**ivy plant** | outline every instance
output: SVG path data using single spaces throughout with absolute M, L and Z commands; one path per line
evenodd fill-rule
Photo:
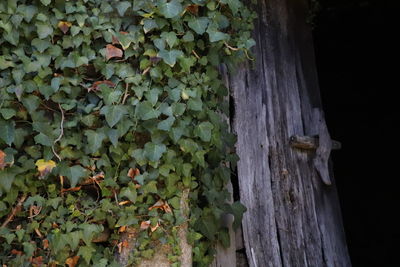
M 0 263 L 5 266 L 120 266 L 114 258 L 121 246 L 120 235 L 128 228 L 137 229 L 137 246 L 129 262 L 134 264 L 153 255 L 156 244 L 169 244 L 172 248 L 178 245 L 176 230 L 184 222 L 189 222 L 188 239 L 193 246 L 194 266 L 208 266 L 212 260 L 216 241 L 229 246 L 228 231 L 220 222 L 221 215 L 227 213 L 235 214 L 235 226 L 239 225 L 244 208 L 240 203 L 226 204 L 229 194 L 225 188 L 237 159 L 234 150 L 235 139 L 223 117 L 228 115 L 228 107 L 224 100 L 228 92 L 220 77 L 219 67 L 222 63 L 232 67 L 239 62 L 250 58 L 249 50 L 254 44 L 251 35 L 254 14 L 239 0 L 28 0 L 0 0 Z M 189 190 L 190 217 L 184 218 L 181 214 L 180 200 L 184 190 Z M 178 266 L 179 250 L 172 250 L 169 257 L 172 266 Z

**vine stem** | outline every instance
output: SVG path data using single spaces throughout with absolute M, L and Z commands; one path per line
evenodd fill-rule
M 12 210 L 10 214 L 9 214 L 7 218 L 3 223 L 0 228 L 3 228 L 7 226 L 13 219 L 19 211 L 20 211 L 24 201 L 26 200 L 27 196 L 27 194 L 23 194 L 16 205 Z
M 61 158 L 56 152 L 54 146 L 56 143 L 60 141 L 64 133 L 63 127 L 65 116 L 64 117 L 64 112 L 62 108 L 60 103 L 58 103 L 59 108 L 61 113 L 60 132 L 60 134 L 56 140 L 53 143 L 52 149 L 53 153 L 61 163 Z

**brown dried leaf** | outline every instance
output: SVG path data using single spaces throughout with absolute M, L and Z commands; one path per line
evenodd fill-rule
M 167 202 L 165 202 L 165 204 L 163 206 L 163 210 L 168 213 L 172 213 L 172 210 Z
M 164 204 L 164 201 L 160 199 L 160 200 L 157 201 L 153 206 L 149 207 L 149 210 L 156 209 L 160 208 L 161 210 Z
M 124 201 L 122 201 L 117 204 L 121 206 L 124 205 L 129 204 L 132 202 L 128 200 Z
M 98 81 L 94 82 L 92 86 L 88 88 L 88 92 L 94 91 L 98 91 L 99 90 L 99 86 L 103 84 L 107 85 L 109 87 L 115 87 L 115 84 L 112 82 L 108 80 L 104 80 L 102 81 Z
M 66 259 L 65 264 L 69 265 L 67 266 L 70 267 L 75 267 L 77 264 L 79 260 L 80 256 L 79 256 L 75 255 L 77 256 L 71 257 Z
M 3 170 L 6 165 L 5 160 L 6 155 L 5 152 L 4 153 L 1 149 L 0 152 L 0 170 Z
M 117 57 L 119 58 L 123 57 L 123 51 L 120 49 L 114 46 L 115 45 L 108 44 L 106 47 L 106 59 L 108 60 L 112 58 Z
M 49 240 L 47 239 L 45 239 L 42 241 L 43 245 L 43 249 L 47 249 L 49 246 Z
M 158 222 L 157 222 L 156 226 L 152 227 L 150 227 L 151 232 L 152 232 L 156 231 L 159 227 L 160 226 Z
M 128 178 L 129 176 L 132 180 L 133 179 L 137 176 L 140 175 L 140 170 L 138 168 L 132 169 L 134 168 L 130 168 L 128 172 Z
M 35 267 L 38 266 L 42 266 L 43 264 L 43 256 L 40 256 L 32 258 L 31 257 L 30 262 L 33 264 L 31 265 Z
M 12 249 L 11 252 L 11 254 L 16 255 L 22 255 L 23 253 L 24 252 L 14 249 Z
M 127 227 L 125 226 L 121 226 L 118 231 L 118 233 L 122 233 L 125 232 Z
M 151 224 L 150 220 L 146 220 L 148 221 L 142 221 L 140 227 L 140 229 L 144 230 L 149 228 Z
M 65 34 L 67 33 L 69 29 L 72 25 L 72 23 L 65 21 L 60 21 L 58 24 L 58 28 Z
M 186 10 L 193 14 L 194 15 L 198 15 L 199 7 L 199 6 L 195 4 L 190 4 L 192 5 L 188 5 L 186 8 Z
M 62 188 L 61 191 L 62 193 L 67 192 L 75 192 L 81 190 L 81 186 L 77 186 L 79 187 L 67 188 Z

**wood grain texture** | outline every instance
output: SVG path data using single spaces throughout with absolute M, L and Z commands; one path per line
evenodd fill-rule
M 326 186 L 321 179 L 314 165 L 314 155 L 305 151 L 292 149 L 288 141 L 292 135 L 313 135 L 325 129 L 324 142 L 328 135 L 325 123 L 315 124 L 315 111 L 322 112 L 310 30 L 306 22 L 307 9 L 306 0 L 259 0 L 254 8 L 258 13 L 254 35 L 257 45 L 254 51 L 256 60 L 252 66 L 248 64 L 243 65 L 238 72 L 230 76 L 229 81 L 235 104 L 234 128 L 238 136 L 237 149 L 240 158 L 238 169 L 241 202 L 248 208 L 243 220 L 243 234 L 248 263 L 250 267 L 281 266 L 338 266 L 342 267 L 351 266 L 347 251 L 335 184 L 331 173 L 332 186 Z

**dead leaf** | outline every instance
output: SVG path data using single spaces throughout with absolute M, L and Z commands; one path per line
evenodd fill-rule
M 67 33 L 69 29 L 72 25 L 72 23 L 65 21 L 60 21 L 58 24 L 58 28 L 65 34 Z
M 138 168 L 132 169 L 134 168 L 130 168 L 128 172 L 128 177 L 132 178 L 133 180 L 136 176 L 140 175 L 140 170 Z
M 109 43 L 106 47 L 106 59 L 108 60 L 115 57 L 119 57 L 119 58 L 123 57 L 123 51 L 120 49 L 110 44 Z
M 124 205 L 129 204 L 132 202 L 128 200 L 124 201 L 122 201 L 117 204 L 121 206 Z
M 160 200 L 157 201 L 154 205 L 149 208 L 149 210 L 156 209 L 161 209 L 168 213 L 172 213 L 172 210 L 169 205 L 166 201 L 160 199 Z
M 11 252 L 11 254 L 16 255 L 22 255 L 23 253 L 24 252 L 14 249 L 12 249 Z
M 65 264 L 69 265 L 67 266 L 70 267 L 75 267 L 77 264 L 80 258 L 80 256 L 79 256 L 75 255 L 77 256 L 71 257 L 66 259 Z
M 160 226 L 158 222 L 157 222 L 156 226 L 152 227 L 150 227 L 151 232 L 152 232 L 156 231 L 159 227 Z
M 108 80 L 104 80 L 102 81 L 98 81 L 94 82 L 92 86 L 88 88 L 88 92 L 94 91 L 98 91 L 99 90 L 99 86 L 103 84 L 107 85 L 109 87 L 115 87 L 115 84 L 112 82 Z
M 163 206 L 164 211 L 168 213 L 172 213 L 172 210 L 167 202 L 165 202 L 165 204 Z
M 198 15 L 199 7 L 199 6 L 195 4 L 191 4 L 192 5 L 188 5 L 186 8 L 186 10 L 190 12 L 190 13 L 194 15 Z
M 47 239 L 45 239 L 42 241 L 43 245 L 43 249 L 47 249 L 49 246 L 49 240 Z
M 121 253 L 123 248 L 129 247 L 129 242 L 126 240 L 123 241 L 117 244 L 118 250 L 121 255 Z
M 127 227 L 125 226 L 121 226 L 118 231 L 118 233 L 122 233 L 125 232 Z
M 77 186 L 79 187 L 67 188 L 68 189 L 62 188 L 61 190 L 62 194 L 64 192 L 75 192 L 81 190 L 81 186 Z
M 31 265 L 35 267 L 38 266 L 42 266 L 43 264 L 43 256 L 40 256 L 32 258 L 31 257 L 30 262 L 33 264 Z
M 6 155 L 5 152 L 4 153 L 1 149 L 0 152 L 0 170 L 3 170 L 6 165 L 5 160 Z
M 142 221 L 140 227 L 140 229 L 144 230 L 149 228 L 151 224 L 150 220 L 146 220 L 148 221 Z
M 39 172 L 41 178 L 42 178 L 48 174 L 49 173 L 50 173 L 53 168 L 56 167 L 56 163 L 53 161 L 52 160 L 46 161 L 42 159 L 41 159 L 37 161 L 36 161 L 35 165 L 36 165 Z

